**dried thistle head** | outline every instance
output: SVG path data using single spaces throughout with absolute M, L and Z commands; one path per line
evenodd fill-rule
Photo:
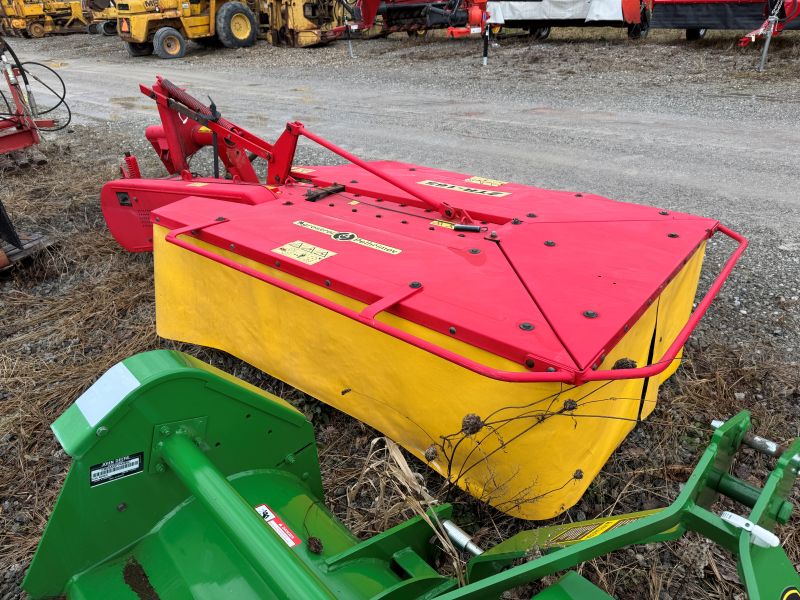
M 320 554 L 323 549 L 323 544 L 320 538 L 310 536 L 307 541 L 307 546 L 310 552 L 314 554 Z
M 619 358 L 614 364 L 612 368 L 613 370 L 628 369 L 632 369 L 637 368 L 637 362 L 629 358 Z
M 471 413 L 465 416 L 462 421 L 462 431 L 467 435 L 473 435 L 479 432 L 483 428 L 484 424 L 480 417 L 477 414 Z
M 435 444 L 432 444 L 425 450 L 424 455 L 425 459 L 430 462 L 435 460 L 438 456 L 438 450 Z
M 568 399 L 564 401 L 563 405 L 563 409 L 566 411 L 572 411 L 576 409 L 578 405 L 576 401 L 571 399 Z
M 574 473 L 573 475 L 573 479 L 575 480 L 579 480 L 583 479 L 584 475 L 583 471 L 581 469 L 577 469 Z

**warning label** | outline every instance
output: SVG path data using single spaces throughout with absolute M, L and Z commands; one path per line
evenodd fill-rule
M 306 174 L 314 172 L 314 169 L 307 168 L 303 167 L 292 167 L 290 172 L 302 174 Z
M 289 547 L 294 547 L 302 542 L 287 525 L 265 504 L 261 504 L 255 507 L 255 510 Z
M 447 221 L 438 220 L 434 220 L 430 222 L 430 225 L 446 228 L 453 229 L 455 228 L 455 224 Z
M 299 240 L 292 242 L 271 250 L 276 253 L 307 265 L 313 265 L 336 254 L 337 253 Z
M 90 485 L 91 487 L 105 483 L 143 471 L 143 451 L 132 455 L 128 455 L 90 467 Z
M 553 543 L 574 542 L 586 540 L 600 535 L 603 533 L 637 520 L 636 518 L 624 518 L 626 519 L 611 520 L 584 525 L 577 524 L 563 532 L 551 540 Z
M 495 180 L 481 177 L 477 176 L 474 176 L 466 179 L 465 178 L 465 182 L 470 183 L 482 185 L 490 187 L 498 187 L 506 184 L 510 182 L 505 181 Z
M 417 181 L 418 184 L 443 189 L 493 197 L 504 197 L 510 195 L 510 192 L 504 192 L 493 190 L 488 190 L 462 186 L 430 180 Z
M 300 220 L 293 222 L 293 224 L 321 233 L 329 235 L 334 240 L 342 242 L 351 242 L 369 248 L 390 254 L 396 255 L 401 253 L 401 250 L 381 243 L 365 239 L 352 232 L 342 232 Z

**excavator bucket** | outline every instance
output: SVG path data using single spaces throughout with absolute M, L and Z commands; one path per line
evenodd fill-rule
M 631 429 L 654 409 L 660 384 L 678 368 L 683 346 L 746 246 L 746 241 L 713 219 L 614 201 L 589 194 L 562 192 L 398 162 L 365 162 L 293 122 L 274 145 L 254 140 L 247 132 L 189 102 L 151 91 L 164 115 L 180 113 L 178 127 L 165 118 L 161 129 L 147 131 L 166 166 L 181 175 L 163 180 L 127 178 L 110 183 L 104 191 L 104 212 L 117 239 L 154 244 L 157 329 L 162 337 L 223 349 L 385 433 L 460 487 L 505 512 L 526 519 L 549 519 L 573 505 Z M 692 313 L 707 240 L 719 232 L 739 243 L 718 276 Z M 198 178 L 182 168 L 188 152 L 203 141 L 214 146 L 233 178 Z M 311 139 L 351 163 L 337 166 L 293 166 L 294 152 L 299 138 Z M 247 151 L 267 159 L 267 181 L 250 186 L 253 166 L 240 158 Z M 181 146 L 170 145 L 170 138 L 187 139 Z
M 770 453 L 780 458 L 762 490 L 727 474 L 740 445 L 749 443 L 762 450 L 772 443 L 750 435 L 746 412 L 721 425 L 676 502 L 663 509 L 525 531 L 484 552 L 450 518 L 451 507 L 442 504 L 365 541 L 358 541 L 325 507 L 311 423 L 285 402 L 178 352 L 161 350 L 133 356 L 108 370 L 52 425 L 55 435 L 73 462 L 22 587 L 34 598 L 168 600 L 234 598 L 421 600 L 425 599 L 500 598 L 507 590 L 567 570 L 565 575 L 534 598 L 541 600 L 603 600 L 611 597 L 572 569 L 582 562 L 629 545 L 675 538 L 692 529 L 719 543 L 737 558 L 741 576 L 752 600 L 794 598 L 800 579 L 782 549 L 775 525 L 787 523 L 793 508 L 788 499 L 800 465 L 800 442 Z M 466 586 L 436 571 L 439 552 L 436 536 L 476 555 L 468 564 Z M 721 494 L 751 509 L 747 517 L 728 512 L 718 515 L 710 509 Z M 546 553 L 539 559 L 527 561 L 538 549 Z

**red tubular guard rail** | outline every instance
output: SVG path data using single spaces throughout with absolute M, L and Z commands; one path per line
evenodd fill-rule
M 165 238 L 167 242 L 250 276 L 344 316 L 359 322 L 473 372 L 494 380 L 521 383 L 560 382 L 578 385 L 588 381 L 648 378 L 663 372 L 673 361 L 715 298 L 748 244 L 745 237 L 719 224 L 709 233 L 709 238 L 718 231 L 738 242 L 737 248 L 733 251 L 717 277 L 675 339 L 661 358 L 649 366 L 627 369 L 595 371 L 590 368 L 577 373 L 561 372 L 517 372 L 495 369 L 474 361 L 370 317 L 247 266 L 180 239 L 186 233 L 197 232 L 228 221 L 216 220 L 202 225 L 192 225 L 172 230 Z
M 378 177 L 397 188 L 409 194 L 430 208 L 437 211 L 447 220 L 457 220 L 461 223 L 472 224 L 473 220 L 465 210 L 429 198 L 418 190 L 381 170 L 323 138 L 305 129 L 302 123 L 297 122 L 289 125 L 294 128 L 295 134 L 303 136 L 340 156 L 355 165 Z

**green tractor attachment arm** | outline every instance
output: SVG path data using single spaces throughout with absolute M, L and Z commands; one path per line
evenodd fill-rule
M 800 578 L 774 535 L 775 525 L 787 523 L 793 508 L 788 499 L 800 466 L 800 440 L 783 451 L 762 490 L 729 475 L 734 456 L 744 443 L 766 450 L 749 432 L 750 416 L 743 412 L 719 427 L 678 499 L 668 508 L 525 531 L 482 553 L 450 519 L 450 505 L 434 507 L 427 518 L 416 517 L 366 541 L 358 541 L 324 506 L 320 471 L 311 424 L 288 403 L 177 351 L 156 351 L 133 356 L 109 370 L 53 424 L 53 432 L 73 461 L 60 495 L 23 585 L 33 599 L 61 596 L 76 600 L 108 598 L 138 600 L 317 598 L 400 600 L 498 598 L 507 590 L 568 570 L 558 582 L 536 596 L 537 600 L 603 600 L 610 596 L 570 569 L 585 561 L 629 545 L 677 538 L 690 529 L 710 538 L 734 555 L 751 600 L 796 600 Z M 438 523 L 455 544 L 477 554 L 468 564 L 468 583 L 462 587 L 435 570 L 437 550 L 429 523 Z M 711 511 L 720 494 L 750 509 L 747 517 Z M 773 444 L 765 451 L 778 455 Z M 527 560 L 540 550 L 544 556 Z

